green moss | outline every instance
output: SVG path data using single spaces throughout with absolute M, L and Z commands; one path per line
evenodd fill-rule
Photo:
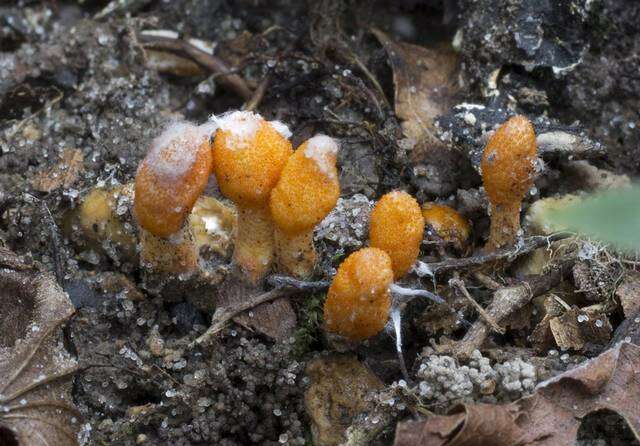
M 300 309 L 299 316 L 300 324 L 294 335 L 293 356 L 299 359 L 311 351 L 315 350 L 314 346 L 320 341 L 323 307 L 326 296 L 324 293 L 317 295 L 313 295 L 307 298 Z

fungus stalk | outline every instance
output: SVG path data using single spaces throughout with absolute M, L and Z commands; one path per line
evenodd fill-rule
M 212 164 L 210 143 L 209 126 L 198 126 L 185 122 L 171 124 L 160 136 L 154 140 L 148 153 L 141 163 L 136 174 L 135 185 L 134 212 L 140 228 L 141 262 L 149 266 L 152 270 L 173 273 L 186 273 L 196 271 L 198 264 L 198 254 L 190 231 L 185 222 L 195 203 L 207 184 Z
M 234 202 L 238 209 L 238 223 L 233 258 L 251 284 L 257 285 L 264 277 L 271 267 L 274 259 L 274 227 L 269 208 L 269 197 L 272 190 L 276 185 L 287 160 L 292 154 L 291 145 L 287 138 L 291 135 L 285 125 L 277 122 L 269 123 L 254 112 L 234 112 L 215 119 L 218 128 L 214 141 L 213 160 L 214 172 L 222 194 Z
M 520 213 L 522 200 L 533 184 L 536 158 L 536 145 L 534 129 L 529 120 L 523 116 L 515 116 L 500 126 L 490 138 L 484 151 L 481 166 L 484 187 L 490 202 L 490 214 L 491 222 L 490 235 L 485 249 L 490 251 L 514 244 L 520 231 Z
M 270 211 L 276 225 L 275 239 L 276 243 L 276 257 L 279 271 L 301 279 L 311 277 L 316 261 L 316 254 L 313 242 L 313 230 L 335 206 L 340 192 L 336 162 L 338 146 L 332 138 L 324 135 L 317 135 L 302 144 L 289 159 L 276 186 L 271 193 L 270 202 Z

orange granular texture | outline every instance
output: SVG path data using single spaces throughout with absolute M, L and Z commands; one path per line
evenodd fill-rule
M 252 208 L 264 207 L 268 201 L 270 193 L 278 180 L 287 160 L 292 155 L 292 147 L 290 142 L 276 131 L 269 123 L 263 120 L 251 141 L 244 141 L 242 147 L 234 147 L 233 141 L 234 137 L 229 131 L 218 130 L 215 136 L 213 154 L 215 175 L 222 194 L 240 206 Z
M 417 259 L 423 237 L 425 223 L 418 203 L 411 195 L 402 191 L 393 191 L 383 196 L 374 207 L 371 215 L 369 233 L 371 246 L 385 250 L 392 260 L 394 275 L 396 279 L 405 275 Z
M 353 341 L 359 341 L 373 336 L 382 330 L 387 322 L 391 301 L 388 289 L 394 279 L 390 257 L 382 250 L 375 248 L 364 248 L 350 255 L 340 266 L 329 289 L 324 308 L 324 317 L 327 330 L 345 337 Z
M 525 116 L 514 116 L 499 127 L 489 140 L 484 151 L 481 166 L 484 187 L 490 201 L 495 205 L 518 205 L 533 183 L 536 157 L 536 145 L 534 129 L 530 121 Z
M 271 193 L 270 206 L 272 217 L 277 226 L 284 232 L 291 235 L 297 234 L 312 230 L 335 206 L 340 194 L 340 189 L 336 165 L 336 154 L 326 154 L 327 159 L 324 168 L 330 167 L 328 171 L 323 170 L 317 161 L 304 154 L 308 144 L 304 142 L 289 159 L 276 186 Z
M 431 226 L 438 236 L 442 238 L 443 240 L 461 245 L 469 238 L 470 232 L 470 227 L 468 221 L 461 216 L 457 211 L 448 206 L 434 203 L 425 203 L 422 208 L 422 214 L 426 225 Z
M 166 237 L 178 231 L 198 198 L 206 187 L 212 166 L 211 146 L 205 134 L 194 127 L 178 138 L 167 141 L 166 145 L 156 148 L 154 155 L 150 152 L 140 165 L 136 174 L 134 212 L 140 226 L 156 236 Z M 186 152 L 192 153 L 192 157 L 183 157 Z M 175 169 L 177 163 L 182 163 L 179 170 Z M 190 161 L 188 165 L 184 165 L 185 159 Z

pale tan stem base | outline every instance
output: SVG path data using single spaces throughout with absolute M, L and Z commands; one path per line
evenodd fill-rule
M 254 209 L 238 207 L 238 215 L 237 232 L 233 257 L 235 262 L 241 269 L 246 277 L 252 284 L 257 285 L 269 271 L 273 263 L 274 253 L 274 227 L 268 207 Z
M 520 228 L 520 202 L 515 205 L 497 205 L 491 204 L 491 222 L 489 239 L 484 248 L 487 251 L 492 251 L 515 244 Z
M 305 232 L 295 235 L 290 235 L 276 229 L 275 235 L 276 243 L 276 257 L 279 272 L 292 276 L 299 279 L 306 279 L 312 276 L 316 261 L 316 252 L 313 243 L 313 231 Z
M 141 251 L 140 255 L 141 263 L 154 272 L 177 274 L 192 273 L 198 269 L 198 253 L 189 226 L 185 225 L 182 229 L 168 238 L 157 237 L 144 229 L 140 227 L 140 239 Z

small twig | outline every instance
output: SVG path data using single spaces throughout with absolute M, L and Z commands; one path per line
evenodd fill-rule
M 269 301 L 292 294 L 294 291 L 288 288 L 277 288 L 267 292 L 250 297 L 246 300 L 223 307 L 218 307 L 214 313 L 211 325 L 203 334 L 190 344 L 190 349 L 198 345 L 206 344 L 218 333 L 223 329 L 226 323 L 241 313 Z
M 478 271 L 474 273 L 474 277 L 485 287 L 490 290 L 495 291 L 503 287 L 503 286 L 492 278 L 481 272 Z
M 44 106 L 38 110 L 32 113 L 28 116 L 20 121 L 6 136 L 7 140 L 12 139 L 24 126 L 28 122 L 39 115 L 41 113 L 49 110 L 56 104 L 64 97 L 64 93 L 57 89 L 58 88 L 53 87 L 57 92 L 58 90 L 58 95 L 46 102 Z
M 502 288 L 495 292 L 491 302 L 486 309 L 487 314 L 498 323 L 502 323 L 527 304 L 535 297 L 547 292 L 559 284 L 564 277 L 570 272 L 575 260 L 568 260 L 556 266 L 546 274 L 534 276 L 514 286 Z M 477 320 L 454 349 L 457 356 L 468 357 L 474 350 L 478 349 L 483 345 L 489 334 L 487 324 L 482 320 Z
M 305 281 L 293 278 L 293 277 L 282 275 L 272 275 L 267 278 L 267 283 L 275 288 L 286 288 L 294 291 L 317 292 L 325 291 L 330 285 L 330 281 Z
M 440 274 L 446 272 L 471 268 L 483 265 L 487 263 L 503 260 L 511 260 L 540 248 L 548 245 L 553 242 L 570 237 L 572 234 L 564 232 L 552 234 L 548 236 L 535 236 L 525 239 L 520 246 L 501 249 L 492 252 L 479 254 L 471 257 L 455 259 L 449 259 L 439 262 L 427 264 L 435 274 Z
M 55 221 L 51 212 L 45 201 L 38 198 L 30 194 L 24 193 L 28 200 L 39 204 L 46 223 L 49 229 L 50 237 L 51 256 L 53 261 L 54 271 L 57 282 L 62 286 L 66 285 L 63 270 L 63 266 L 64 260 L 62 256 L 62 239 L 59 228 Z
M 246 103 L 243 110 L 251 111 L 255 110 L 259 106 L 270 83 L 272 78 L 271 73 L 268 73 L 260 83 L 250 99 Z
M 468 291 L 465 285 L 463 280 L 457 278 L 453 278 L 449 280 L 449 285 L 455 288 L 460 291 L 460 292 L 476 310 L 482 319 L 496 332 L 501 334 L 505 334 L 505 329 L 497 324 L 497 322 L 475 301 Z
M 220 79 L 224 85 L 234 91 L 246 101 L 250 101 L 254 94 L 243 79 L 236 74 L 233 74 L 227 64 L 219 58 L 200 49 L 182 39 L 158 36 L 152 35 L 138 34 L 137 38 L 143 44 L 144 48 L 148 48 L 170 52 L 179 54 L 187 57 L 208 70 L 213 73 L 218 73 L 223 76 Z

